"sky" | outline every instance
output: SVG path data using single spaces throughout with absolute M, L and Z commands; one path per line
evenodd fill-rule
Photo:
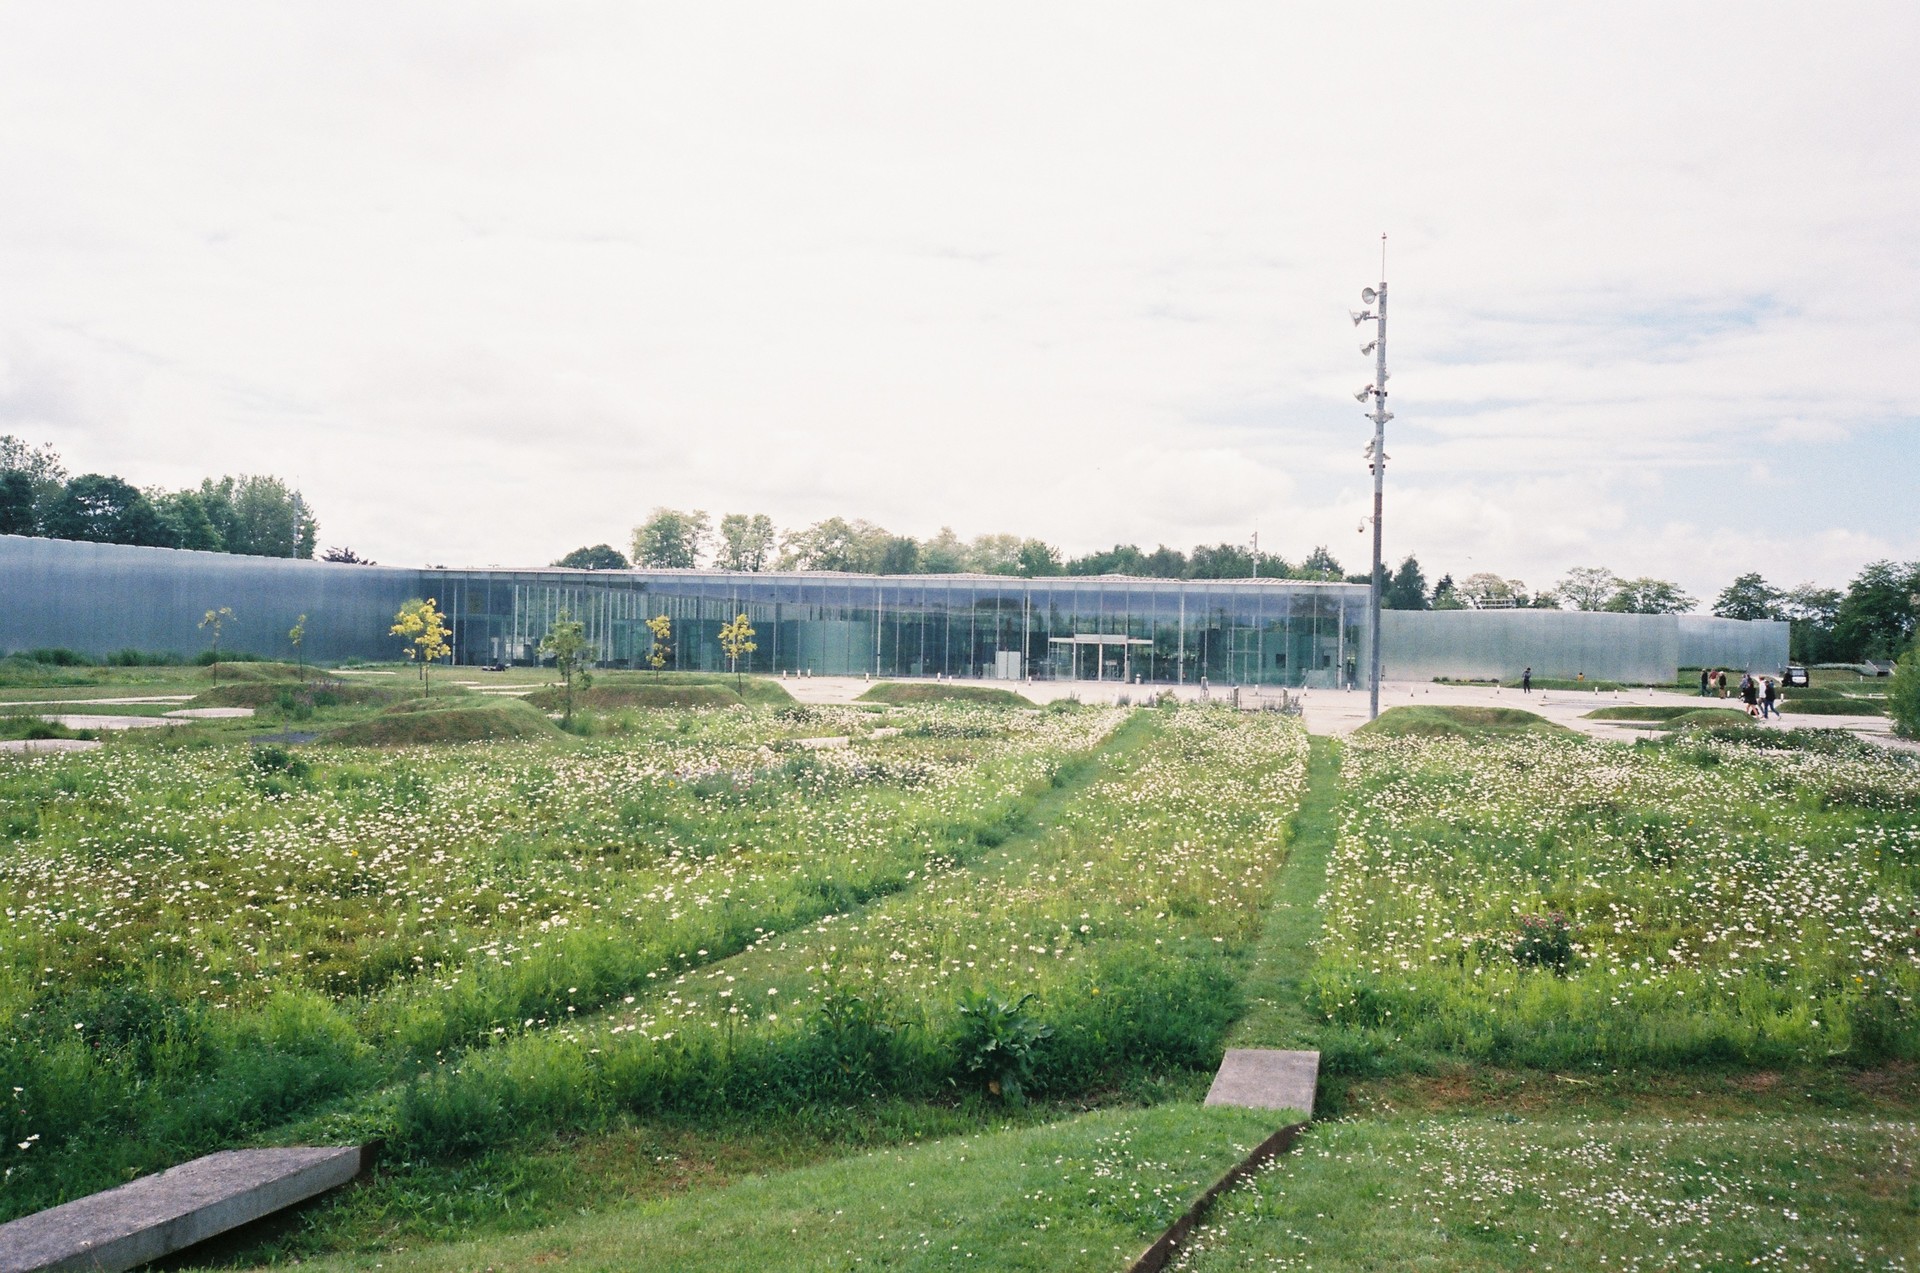
M 1388 256 L 1390 386 L 1385 540 L 1390 562 L 1415 552 L 1431 576 L 1490 570 L 1540 588 L 1581 564 L 1672 579 L 1706 600 L 1738 572 L 1842 585 L 1867 560 L 1920 557 L 1920 236 L 1920 8 L 1910 4 L 702 4 L 333 3 L 0 5 L 0 431 L 55 446 L 70 467 L 173 488 L 219 473 L 276 473 L 299 486 L 320 514 L 320 540 L 393 564 L 528 565 L 628 533 L 655 506 L 767 513 L 784 529 L 843 514 L 909 534 L 1016 532 L 1066 549 L 1248 540 L 1297 560 L 1319 544 L 1364 571 L 1371 427 L 1352 395 L 1373 377 L 1348 314 Z

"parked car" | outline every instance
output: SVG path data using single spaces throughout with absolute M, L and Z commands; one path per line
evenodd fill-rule
M 1806 667 L 1799 665 L 1789 664 L 1781 671 L 1780 680 L 1781 684 L 1786 687 L 1808 687 L 1811 682 Z

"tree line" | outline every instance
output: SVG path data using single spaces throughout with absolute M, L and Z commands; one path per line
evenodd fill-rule
M 781 534 L 766 514 L 725 514 L 716 525 L 706 512 L 657 508 L 633 531 L 626 554 L 605 543 L 576 549 L 553 564 L 576 569 L 690 569 L 706 566 L 724 570 L 757 571 L 772 569 L 891 574 L 992 574 L 1029 577 L 1118 574 L 1177 579 L 1247 578 L 1349 579 L 1327 549 L 1320 546 L 1299 563 L 1237 544 L 1199 545 L 1187 553 L 1161 545 L 1148 552 L 1128 543 L 1070 559 L 1041 539 L 1001 533 L 980 535 L 965 541 L 949 526 L 927 539 L 895 534 L 869 521 L 834 517 Z
M 92 473 L 70 478 L 60 457 L 48 444 L 35 447 L 12 435 L 0 435 L 0 533 L 63 539 L 279 557 L 313 558 L 319 526 L 302 493 L 269 474 L 205 478 L 198 486 L 172 491 L 156 487 L 141 490 L 117 475 Z

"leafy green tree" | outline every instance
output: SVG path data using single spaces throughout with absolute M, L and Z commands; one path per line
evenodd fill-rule
M 626 557 L 608 544 L 603 543 L 587 547 L 578 548 L 552 563 L 557 567 L 586 570 L 623 570 L 630 567 Z
M 226 552 L 243 555 L 312 559 L 317 538 L 317 522 L 302 495 L 280 479 L 266 475 L 242 475 L 203 480 L 197 494 Z
M 1807 581 L 1787 591 L 1781 603 L 1782 614 L 1790 622 L 1790 658 L 1797 662 L 1809 664 L 1837 660 L 1840 656 L 1836 648 L 1835 623 L 1843 597 L 1841 590 L 1821 587 Z
M 1137 545 L 1117 543 L 1112 549 L 1095 552 L 1068 560 L 1064 568 L 1067 574 L 1077 576 L 1093 576 L 1113 574 L 1136 575 L 1147 575 L 1147 558 Z
M 710 519 L 703 510 L 688 512 L 660 507 L 655 508 L 644 523 L 633 530 L 630 556 L 636 566 L 657 569 L 692 569 L 698 567 L 710 530 Z
M 1609 608 L 1609 603 L 1619 590 L 1620 580 L 1609 569 L 1598 567 L 1574 567 L 1554 588 L 1555 595 L 1575 609 L 1585 611 L 1598 611 Z
M 977 536 L 968 545 L 965 568 L 976 573 L 1010 575 L 1019 573 L 1019 559 L 1022 542 L 1018 536 L 1002 533 L 990 533 Z
M 782 544 L 781 566 L 792 569 L 870 573 L 878 570 L 891 537 L 884 529 L 865 521 L 852 521 L 834 517 L 788 534 Z
M 1197 545 L 1188 557 L 1187 577 L 1198 579 L 1236 579 L 1249 577 L 1253 571 L 1253 558 L 1245 546 L 1223 543 L 1216 545 Z
M 920 544 L 910 536 L 891 536 L 883 548 L 878 570 L 880 574 L 899 575 L 918 573 L 920 561 Z
M 1057 576 L 1064 573 L 1064 568 L 1057 550 L 1043 541 L 1030 537 L 1021 543 L 1016 562 L 1018 573 L 1028 578 L 1036 577 Z
M 321 560 L 329 563 L 347 564 L 374 565 L 378 563 L 358 555 L 350 546 L 331 547 L 321 554 Z
M 147 497 L 119 477 L 88 473 L 69 482 L 50 508 L 45 521 L 46 534 L 53 538 L 94 542 L 154 546 L 171 546 L 167 528 Z
M 1716 597 L 1711 613 L 1719 617 L 1744 620 L 1782 619 L 1785 594 L 1769 585 L 1758 572 L 1748 572 L 1737 577 Z
M 536 649 L 543 656 L 552 657 L 563 682 L 563 724 L 571 726 L 576 683 L 581 690 L 590 687 L 591 675 L 587 668 L 589 649 L 583 622 L 570 618 L 566 610 L 560 610 Z
M 293 626 L 289 629 L 288 638 L 295 654 L 301 681 L 306 681 L 303 650 L 303 644 L 306 633 L 307 613 L 302 613 L 297 618 Z
M 1188 571 L 1188 562 L 1185 554 L 1161 544 L 1154 552 L 1146 555 L 1141 572 L 1147 577 L 1172 579 L 1185 577 Z
M 35 447 L 13 435 L 0 435 L 0 473 L 11 472 L 24 473 L 31 485 L 33 507 L 42 514 L 59 494 L 68 476 L 61 458 L 48 443 Z
M 1517 579 L 1505 579 L 1491 572 L 1477 572 L 1456 584 L 1456 594 L 1472 608 L 1516 608 L 1527 604 L 1527 594 L 1524 582 Z
M 163 521 L 167 526 L 174 547 L 197 551 L 224 551 L 224 543 L 207 510 L 205 502 L 197 491 L 185 490 L 177 492 L 155 494 L 151 499 Z
M 1908 649 L 1896 665 L 1888 690 L 1888 711 L 1894 722 L 1894 732 L 1905 739 L 1920 738 L 1920 643 Z
M 1427 586 L 1424 574 L 1416 558 L 1410 554 L 1391 577 L 1383 591 L 1382 604 L 1384 608 L 1400 610 L 1423 610 L 1428 608 Z
M 1338 580 L 1343 574 L 1340 564 L 1332 555 L 1326 546 L 1322 545 L 1316 547 L 1301 564 L 1296 577 L 1311 579 L 1331 579 Z
M 0 470 L 0 534 L 33 536 L 38 529 L 35 486 L 30 475 L 20 470 Z
M 740 660 L 758 650 L 753 638 L 756 634 L 745 613 L 740 613 L 734 620 L 722 626 L 718 634 L 721 648 L 736 675 L 737 689 L 743 691 L 743 678 L 740 672 Z
M 1442 576 L 1434 586 L 1431 604 L 1431 609 L 1438 611 L 1467 609 L 1466 603 L 1459 596 L 1453 579 L 1449 573 Z
M 219 684 L 219 647 L 224 625 L 234 619 L 234 611 L 229 607 L 209 608 L 198 625 L 200 629 L 210 631 L 210 664 L 215 685 Z
M 938 534 L 920 544 L 919 559 L 919 572 L 930 574 L 956 574 L 968 569 L 966 546 L 950 527 L 942 527 Z
M 765 570 L 773 561 L 776 539 L 774 526 L 768 515 L 731 513 L 724 516 L 719 524 L 720 548 L 715 565 L 724 570 L 755 572 Z
M 1868 564 L 1851 583 L 1836 612 L 1834 622 L 1835 644 L 1842 659 L 1893 658 L 1912 640 L 1920 613 L 1920 562 L 1902 564 L 1884 560 Z
M 1608 599 L 1605 609 L 1616 612 L 1644 614 L 1676 614 L 1689 612 L 1698 604 L 1697 599 L 1684 593 L 1673 582 L 1645 577 L 1617 581 L 1614 594 Z

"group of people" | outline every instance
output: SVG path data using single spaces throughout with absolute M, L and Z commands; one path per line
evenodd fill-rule
M 1764 719 L 1779 716 L 1780 693 L 1776 680 L 1769 676 L 1756 677 L 1750 672 L 1743 672 L 1736 687 L 1749 715 Z M 1729 696 L 1728 672 L 1724 669 L 1702 669 L 1700 679 L 1700 696 L 1712 697 L 1717 689 L 1718 697 L 1724 699 Z

